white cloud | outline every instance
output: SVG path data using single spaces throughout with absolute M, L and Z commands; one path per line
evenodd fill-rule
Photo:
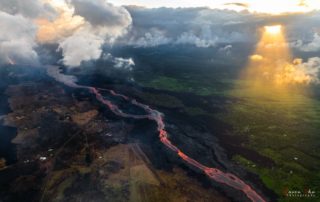
M 205 48 L 216 45 L 218 39 L 214 37 L 213 38 L 207 37 L 196 36 L 196 35 L 190 32 L 187 32 L 183 33 L 177 38 L 176 43 L 179 44 L 192 44 L 196 46 L 196 47 L 200 47 Z
M 303 0 L 303 2 L 300 0 L 271 0 L 265 1 L 259 0 L 240 0 L 236 1 L 228 0 L 182 0 L 177 1 L 169 0 L 159 0 L 155 1 L 147 0 L 109 0 L 118 5 L 135 5 L 152 8 L 167 7 L 177 8 L 186 7 L 205 7 L 225 9 L 232 9 L 238 11 L 247 9 L 252 12 L 258 12 L 269 13 L 276 14 L 274 13 L 300 12 L 304 12 L 313 10 L 319 8 L 320 4 L 319 0 Z
M 167 44 L 171 43 L 172 41 L 171 39 L 165 36 L 164 32 L 162 32 L 159 30 L 155 29 L 151 29 L 150 32 L 145 33 L 144 36 L 139 37 L 138 39 L 132 38 L 130 39 L 128 44 L 126 45 L 132 45 L 136 47 L 152 47 Z
M 318 57 L 313 57 L 304 62 L 302 59 L 298 58 L 294 59 L 291 63 L 284 61 L 278 60 L 280 61 L 276 61 L 275 66 L 275 71 L 271 73 L 272 72 L 264 72 L 265 76 L 270 79 L 270 78 L 275 79 L 275 81 L 279 83 L 294 84 L 304 84 L 319 83 L 320 65 L 320 58 Z
M 219 49 L 219 52 L 223 53 L 228 56 L 231 55 L 232 47 L 232 45 L 228 44 L 230 45 L 227 45 Z
M 217 10 L 205 8 L 176 8 L 178 9 L 166 8 L 149 9 L 138 7 L 127 7 L 134 21 L 133 25 L 127 36 L 122 38 L 117 42 L 127 45 L 131 45 L 139 47 L 152 47 L 167 44 L 188 44 L 203 48 L 215 46 L 218 43 L 247 42 L 255 38 L 250 36 L 249 34 L 255 34 L 256 29 L 254 16 L 251 14 L 225 10 Z
M 296 44 L 299 48 L 301 50 L 307 52 L 311 52 L 320 51 L 320 35 L 317 33 L 316 32 L 313 36 L 313 38 L 311 42 L 304 44 L 303 45 L 302 41 L 298 41 L 298 43 Z
M 217 47 L 216 52 L 221 57 L 231 56 L 239 50 L 249 51 L 250 46 L 254 46 L 260 36 L 259 28 L 276 21 L 286 27 L 286 34 L 289 43 L 296 42 L 293 46 L 307 52 L 312 52 L 320 51 L 320 38 L 318 26 L 319 12 L 278 16 L 262 15 L 255 13 L 241 12 L 204 8 L 160 8 L 150 9 L 132 6 L 124 7 L 115 6 L 104 0 L 59 0 L 59 8 L 57 8 L 57 0 L 32 0 L 28 1 L 22 0 L 0 0 L 1 20 L 0 50 L 2 54 L 0 58 L 4 63 L 9 59 L 28 61 L 36 61 L 38 56 L 34 49 L 38 43 L 42 44 L 49 43 L 58 43 L 63 55 L 62 61 L 65 65 L 73 67 L 81 65 L 81 61 L 86 61 L 99 59 L 103 53 L 102 46 L 106 44 L 114 46 L 119 45 L 130 45 L 136 47 L 153 47 L 168 44 L 178 45 L 183 44 L 189 44 L 198 47 Z M 50 14 L 52 7 L 56 8 L 59 17 L 51 20 Z M 51 2 L 50 6 L 42 2 Z M 238 54 L 233 57 L 242 58 Z M 309 34 L 312 32 L 317 34 Z
M 306 62 L 304 62 L 300 59 L 294 61 L 294 65 L 296 69 L 300 70 L 309 78 L 309 82 L 315 83 L 319 83 L 320 82 L 319 78 L 320 74 L 320 57 L 311 57 L 313 58 L 309 58 Z

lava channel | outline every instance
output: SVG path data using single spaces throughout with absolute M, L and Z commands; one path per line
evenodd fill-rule
M 116 93 L 112 90 L 97 88 L 89 86 L 80 85 L 76 83 L 75 77 L 67 75 L 62 74 L 60 68 L 56 66 L 49 66 L 47 70 L 48 75 L 55 79 L 56 81 L 61 82 L 68 86 L 72 88 L 76 88 L 89 90 L 95 96 L 98 101 L 107 107 L 115 114 L 121 117 L 127 118 L 140 119 L 147 119 L 155 121 L 157 124 L 157 129 L 159 133 L 159 138 L 162 143 L 168 148 L 177 154 L 184 162 L 197 168 L 200 170 L 211 179 L 217 182 L 227 185 L 243 192 L 251 201 L 256 202 L 265 202 L 265 200 L 254 190 L 242 180 L 236 176 L 230 173 L 226 173 L 216 168 L 207 167 L 184 153 L 176 146 L 169 140 L 167 131 L 165 129 L 165 124 L 163 118 L 163 114 L 160 112 L 151 108 L 147 105 L 140 103 L 133 99 L 131 99 L 124 95 Z M 145 110 L 148 113 L 145 115 L 138 115 L 128 114 L 121 111 L 118 106 L 114 104 L 110 101 L 105 99 L 99 91 L 109 91 L 110 94 L 116 97 L 120 97 Z

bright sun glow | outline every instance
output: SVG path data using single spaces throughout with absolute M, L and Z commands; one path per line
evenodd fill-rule
M 266 26 L 262 29 L 261 38 L 257 44 L 256 49 L 250 57 L 249 55 L 249 63 L 242 75 L 243 79 L 248 81 L 248 93 L 252 96 L 265 96 L 266 91 L 274 97 L 276 96 L 280 99 L 291 98 L 290 94 L 293 92 L 291 87 L 296 84 L 300 84 L 309 83 L 311 78 L 298 66 L 303 61 L 300 59 L 293 59 L 285 35 L 285 28 L 281 25 L 273 25 L 271 26 Z
M 310 83 L 312 79 L 301 67 L 302 59 L 297 58 L 293 58 L 285 34 L 285 27 L 282 25 L 274 25 L 270 26 L 266 26 L 261 28 L 261 37 L 256 46 L 255 50 L 248 58 L 248 65 L 243 71 L 241 77 L 244 82 L 246 87 L 241 91 L 241 95 L 264 107 L 264 100 L 274 100 L 274 103 L 268 102 L 272 107 L 286 107 L 286 110 L 295 109 L 299 103 L 308 103 L 302 96 L 298 96 L 302 91 L 306 92 L 306 85 L 299 85 L 302 84 L 306 84 Z M 298 83 L 300 88 L 296 88 Z
M 238 11 L 244 10 L 248 10 L 251 12 L 265 13 L 272 14 L 295 13 L 308 12 L 314 10 L 320 9 L 320 0 L 239 0 L 235 1 L 229 0 L 192 0 L 181 0 L 177 1 L 167 0 L 159 0 L 155 1 L 147 0 L 107 0 L 116 5 L 134 5 L 154 8 L 155 7 L 175 7 L 173 8 L 182 7 L 205 7 L 225 9 L 230 9 Z M 60 1 L 56 0 L 54 1 Z
M 265 26 L 265 31 L 270 34 L 280 34 L 281 32 L 281 30 L 282 26 L 280 25 L 274 25 L 272 26 Z

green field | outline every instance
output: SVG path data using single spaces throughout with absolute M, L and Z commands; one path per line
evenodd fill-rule
M 185 73 L 175 78 L 161 75 L 153 75 L 145 79 L 137 79 L 141 86 L 178 93 L 191 93 L 198 96 L 221 96 L 230 99 L 236 99 L 237 103 L 231 103 L 224 105 L 225 111 L 220 113 L 211 114 L 199 106 L 189 107 L 179 104 L 189 116 L 196 118 L 200 115 L 214 117 L 232 126 L 232 135 L 246 140 L 240 146 L 255 151 L 261 155 L 271 159 L 275 164 L 271 167 L 265 167 L 256 162 L 250 161 L 240 154 L 234 155 L 232 160 L 236 163 L 250 171 L 259 175 L 266 187 L 274 191 L 279 197 L 281 201 L 319 201 L 320 181 L 320 104 L 319 100 L 307 96 L 299 91 L 295 91 L 283 93 L 282 91 L 269 91 L 253 92 L 250 87 L 250 82 L 241 80 L 223 80 L 219 81 L 213 80 L 207 75 L 189 75 Z M 314 197 L 284 197 L 284 190 L 302 191 L 309 189 L 319 194 Z

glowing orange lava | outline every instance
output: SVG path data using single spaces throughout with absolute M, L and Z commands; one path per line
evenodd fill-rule
M 116 93 L 112 90 L 103 89 L 99 89 L 94 87 L 79 85 L 72 81 L 64 79 L 66 75 L 61 74 L 58 67 L 49 67 L 47 70 L 48 75 L 70 87 L 75 88 L 79 88 L 88 90 L 95 95 L 96 99 L 104 105 L 108 107 L 113 113 L 121 117 L 137 119 L 147 119 L 155 121 L 157 124 L 157 129 L 159 133 L 159 138 L 162 143 L 168 148 L 174 152 L 183 160 L 187 163 L 201 170 L 211 179 L 223 184 L 227 185 L 243 192 L 251 201 L 256 202 L 266 202 L 259 194 L 243 181 L 234 175 L 230 173 L 225 173 L 220 170 L 216 168 L 211 168 L 204 165 L 182 152 L 179 148 L 172 144 L 168 137 L 168 133 L 165 129 L 165 126 L 162 113 L 156 110 L 152 109 L 147 105 L 140 103 L 133 99 L 131 99 L 126 96 Z M 122 98 L 143 109 L 147 114 L 145 115 L 140 115 L 128 114 L 121 111 L 118 106 L 114 104 L 110 101 L 105 99 L 99 91 L 101 90 L 108 91 L 111 95 Z

